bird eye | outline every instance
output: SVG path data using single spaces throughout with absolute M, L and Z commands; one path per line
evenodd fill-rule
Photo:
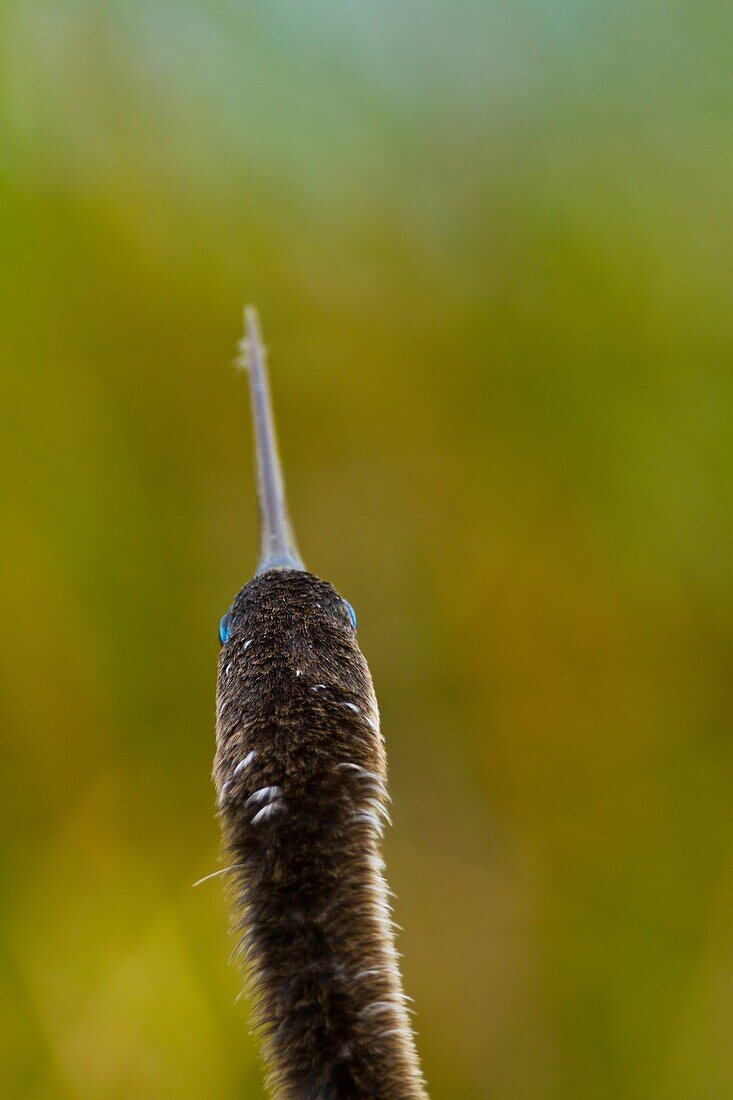
M 357 617 L 355 612 L 352 606 L 348 601 L 344 600 L 344 604 L 349 615 L 352 625 L 355 631 L 357 628 Z
M 220 620 L 219 629 L 219 635 L 221 644 L 224 645 L 229 639 L 231 627 L 230 618 L 230 614 L 226 613 Z

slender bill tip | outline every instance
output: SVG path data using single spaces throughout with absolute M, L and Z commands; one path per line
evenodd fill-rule
M 243 336 L 238 342 L 237 347 L 239 353 L 233 364 L 247 373 L 251 368 L 253 357 L 257 356 L 264 357 L 265 350 L 262 340 L 257 309 L 252 305 L 246 305 L 243 310 Z
M 262 347 L 262 341 L 258 314 L 255 305 L 248 304 L 244 308 L 244 334 L 246 343 L 250 346 Z
M 244 308 L 244 338 L 240 343 L 240 365 L 248 371 L 255 440 L 255 454 L 260 512 L 260 559 L 256 574 L 276 569 L 304 569 L 288 514 L 286 498 L 270 392 L 266 353 L 262 339 L 257 311 L 253 305 Z

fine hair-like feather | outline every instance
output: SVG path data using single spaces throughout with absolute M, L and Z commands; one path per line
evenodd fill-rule
M 218 669 L 215 781 L 240 945 L 247 960 L 272 1093 L 282 1100 L 408 1100 L 426 1097 L 400 979 L 380 850 L 382 827 L 388 821 L 385 758 L 371 676 L 358 644 L 346 604 L 331 585 L 299 569 L 277 569 L 259 574 L 242 589 L 232 605 Z

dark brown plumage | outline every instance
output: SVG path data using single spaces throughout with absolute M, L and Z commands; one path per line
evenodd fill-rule
M 419 1100 L 426 1097 L 401 987 L 379 845 L 386 812 L 385 757 L 371 676 L 356 640 L 353 612 L 331 585 L 305 571 L 287 514 L 264 351 L 254 310 L 246 311 L 246 363 L 250 378 L 260 510 L 261 555 L 257 575 L 242 589 L 222 623 L 222 649 L 218 669 L 215 781 L 242 953 L 248 960 L 273 1094 L 280 1100 Z
M 242 589 L 230 610 L 230 637 L 221 652 L 218 677 L 216 781 L 227 856 L 233 866 L 234 896 L 256 993 L 272 1087 L 277 1097 L 305 1100 L 406 1100 L 425 1096 L 401 989 L 379 853 L 379 838 L 386 813 L 385 760 L 370 672 L 357 644 L 347 607 L 331 585 L 302 570 L 276 570 L 259 575 Z

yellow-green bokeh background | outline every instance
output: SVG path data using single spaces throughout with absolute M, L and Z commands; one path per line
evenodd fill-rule
M 731 542 L 733 189 L 733 19 L 725 4 L 350 0 L 10 0 L 2 8 L 0 385 L 2 478 L 0 721 L 2 725 L 0 1095 L 75 1100 L 262 1097 L 261 1073 L 233 967 L 221 883 L 190 884 L 217 866 L 218 833 L 210 778 L 217 620 L 254 566 L 256 537 L 246 387 L 231 367 L 244 301 L 258 303 L 267 335 L 293 514 L 307 562 L 353 602 L 378 691 L 390 756 L 395 825 L 385 844 L 425 1069 L 435 1100 L 722 1100 L 733 1095 L 733 802 L 731 796 Z

